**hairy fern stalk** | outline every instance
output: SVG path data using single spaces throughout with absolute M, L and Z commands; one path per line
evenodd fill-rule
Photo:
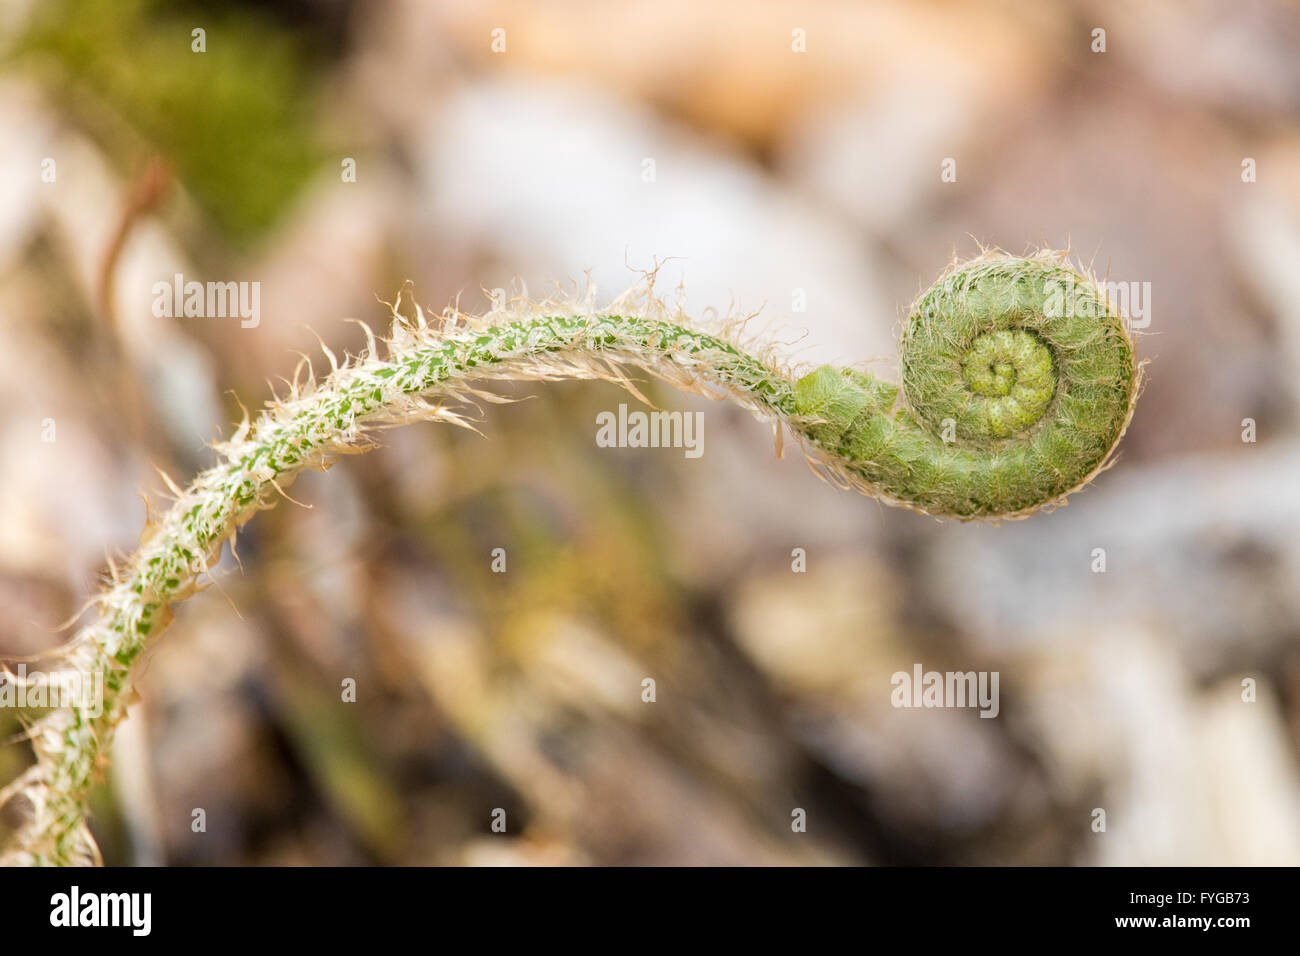
M 0 860 L 23 864 L 85 864 L 100 859 L 85 822 L 85 799 L 131 698 L 132 666 L 171 619 L 173 606 L 195 592 L 227 540 L 259 510 L 273 505 L 300 470 L 326 468 L 337 455 L 367 451 L 375 428 L 433 419 L 463 424 L 476 399 L 495 400 L 482 383 L 506 380 L 607 379 L 633 389 L 627 373 L 641 371 L 684 390 L 730 399 L 792 432 L 822 476 L 892 504 L 959 519 L 1020 517 L 1060 502 L 1106 466 L 1132 415 L 1141 373 L 1128 332 L 1095 282 L 1073 269 L 1059 252 L 1019 258 L 995 251 L 953 266 L 914 305 L 902 341 L 902 389 L 859 371 L 824 366 L 797 378 L 767 351 L 741 341 L 738 322 L 706 332 L 644 292 L 622 297 L 602 311 L 581 303 L 513 303 L 476 318 L 449 311 L 437 322 L 396 317 L 388 338 L 341 365 L 325 350 L 333 371 L 321 380 L 312 378 L 309 362 L 301 365 L 287 396 L 273 400 L 252 424 L 247 415 L 230 440 L 215 445 L 221 462 L 201 473 L 145 531 L 138 551 L 112 577 L 94 603 L 98 617 L 63 649 L 64 666 L 102 677 L 103 699 L 99 713 L 76 707 L 52 711 L 29 728 L 37 760 L 0 798 L 24 797 L 26 816 Z M 1047 306 L 1054 289 L 1070 290 L 1054 309 Z

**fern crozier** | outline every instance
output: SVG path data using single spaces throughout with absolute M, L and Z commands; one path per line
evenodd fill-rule
M 174 494 L 172 506 L 146 529 L 138 549 L 93 602 L 98 617 L 64 648 L 64 665 L 103 677 L 102 713 L 76 708 L 54 711 L 31 726 L 36 762 L 0 794 L 0 803 L 21 795 L 27 815 L 0 861 L 27 864 L 82 864 L 99 860 L 85 821 L 85 800 L 131 697 L 132 676 L 140 655 L 167 625 L 174 606 L 196 591 L 226 541 L 259 510 L 274 505 L 303 468 L 324 469 L 337 455 L 369 450 L 374 429 L 416 421 L 462 422 L 487 381 L 601 378 L 631 386 L 628 372 L 644 372 L 678 388 L 734 401 L 795 434 L 822 475 L 895 505 L 959 519 L 1020 517 L 1062 501 L 1105 466 L 1130 420 L 1141 374 L 1130 337 L 1096 284 L 1051 252 L 1023 259 L 994 251 L 951 268 L 912 308 L 902 342 L 902 389 L 864 373 L 824 366 L 796 378 L 767 351 L 742 345 L 735 325 L 706 332 L 645 294 L 624 296 L 602 312 L 577 303 L 511 303 L 477 319 L 450 312 L 438 323 L 396 318 L 382 353 L 375 340 L 361 356 L 341 364 L 326 350 L 332 371 L 320 381 L 296 374 L 291 390 L 215 448 L 221 460 Z M 1058 308 L 1052 297 L 1067 289 Z

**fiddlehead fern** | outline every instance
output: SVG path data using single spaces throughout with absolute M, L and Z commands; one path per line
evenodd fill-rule
M 3 860 L 10 863 L 86 863 L 98 858 L 84 820 L 85 797 L 130 698 L 133 668 L 141 653 L 169 622 L 172 607 L 196 591 L 227 539 L 258 510 L 273 505 L 303 468 L 325 468 L 336 455 L 369 450 L 371 429 L 420 420 L 458 421 L 485 381 L 601 378 L 628 384 L 625 371 L 639 369 L 684 390 L 729 398 L 795 433 L 823 474 L 885 500 L 930 513 L 965 518 L 1018 516 L 1060 500 L 1102 468 L 1126 427 L 1140 378 L 1130 339 L 1096 287 L 1051 254 L 1020 260 L 996 252 L 953 268 L 917 302 L 903 338 L 903 404 L 896 387 L 859 372 L 822 367 L 796 380 L 769 357 L 749 354 L 725 332 L 706 333 L 654 302 L 623 297 L 602 313 L 579 306 L 514 305 L 475 319 L 451 313 L 440 325 L 396 320 L 383 356 L 373 341 L 364 355 L 334 369 L 319 383 L 309 376 L 217 447 L 222 462 L 200 474 L 145 532 L 138 550 L 94 602 L 99 616 L 65 648 L 65 665 L 102 679 L 103 707 L 55 710 L 31 727 L 36 763 L 0 794 L 0 804 L 20 793 L 30 806 Z M 1062 309 L 1049 307 L 1054 282 L 1062 286 Z
M 1062 499 L 1103 468 L 1126 427 L 1138 392 L 1139 374 L 1131 338 L 1097 286 L 1052 253 L 1020 259 L 996 252 L 953 267 L 914 304 L 907 322 L 901 350 L 903 402 L 897 404 L 897 387 L 858 372 L 822 367 L 796 382 L 796 408 L 811 419 L 805 433 L 830 457 L 830 469 L 867 493 L 929 513 L 962 517 L 1018 517 Z

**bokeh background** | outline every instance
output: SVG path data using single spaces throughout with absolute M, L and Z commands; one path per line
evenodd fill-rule
M 211 588 L 187 602 L 149 660 L 93 810 L 106 862 L 189 864 L 1300 864 L 1300 89 L 1300 11 L 1291 3 L 1236 0 L 949 2 L 237 0 L 3 0 L 0 32 L 0 655 L 36 655 L 57 644 L 112 557 L 130 553 L 165 470 L 179 481 L 212 460 L 206 445 L 294 369 L 297 350 L 356 350 L 400 289 L 430 308 L 590 281 L 611 297 L 659 262 L 658 287 L 697 313 L 747 311 L 800 362 L 875 360 L 892 377 L 897 329 L 909 302 L 957 254 L 1067 246 L 1106 279 L 1150 284 L 1147 386 L 1117 466 L 1059 511 L 999 526 L 937 522 L 826 486 L 746 413 L 647 385 L 659 407 L 705 411 L 705 454 L 596 447 L 595 414 L 635 400 L 604 382 L 509 388 L 529 401 L 489 409 L 478 435 L 437 424 L 390 431 L 382 449 L 297 481 L 294 498 L 250 524 Z M 1001 714 L 892 708 L 890 674 L 924 667 L 1001 673 Z M 154 317 L 150 287 L 180 271 L 187 279 L 260 282 L 262 320 Z M 31 759 L 17 742 L 0 748 L 0 783 Z M 491 573 L 491 549 L 507 549 L 508 573 Z M 358 702 L 340 702 L 342 678 L 357 680 Z M 14 713 L 0 711 L 0 735 L 19 730 Z

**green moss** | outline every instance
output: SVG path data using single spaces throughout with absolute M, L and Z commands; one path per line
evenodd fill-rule
M 14 54 L 35 66 L 56 66 L 68 107 L 129 172 L 139 167 L 141 145 L 164 156 L 203 209 L 232 241 L 250 241 L 275 223 L 319 165 L 321 154 L 311 114 L 312 91 L 308 79 L 308 59 L 299 41 L 268 18 L 246 8 L 214 10 L 156 0 L 47 0 Z M 206 31 L 206 52 L 192 52 L 191 31 L 198 26 Z

